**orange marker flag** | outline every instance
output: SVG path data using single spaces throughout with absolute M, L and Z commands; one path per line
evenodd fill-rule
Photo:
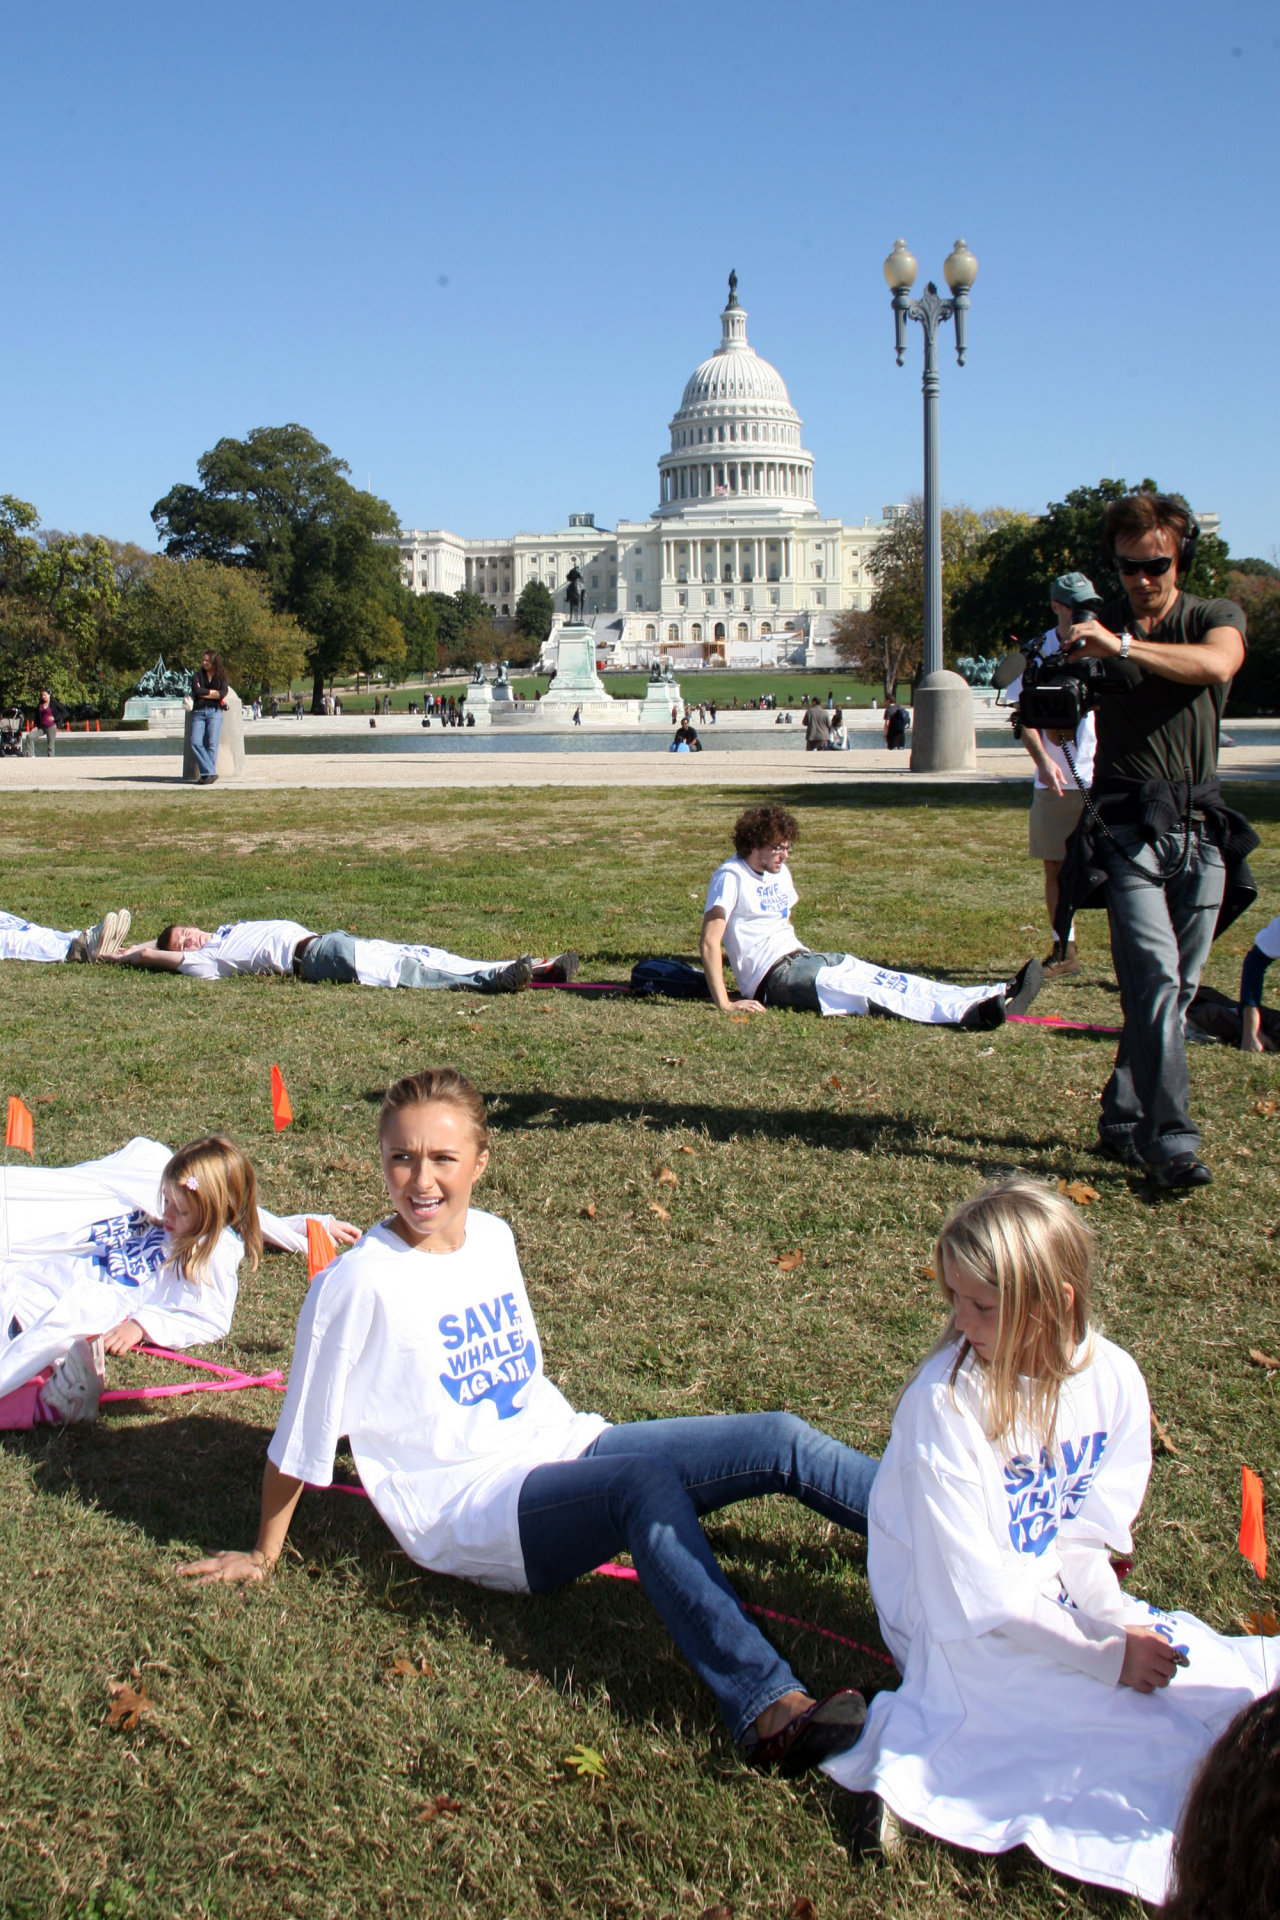
M 274 1126 L 277 1133 L 292 1123 L 293 1116 L 289 1098 L 279 1066 L 273 1064 L 271 1068 L 271 1102 Z
M 1259 1580 L 1265 1579 L 1267 1566 L 1267 1549 L 1263 1518 L 1263 1489 L 1261 1479 L 1246 1466 L 1242 1468 L 1242 1514 L 1238 1545 L 1240 1553 L 1253 1564 Z
M 329 1233 L 321 1221 L 308 1216 L 306 1222 L 308 1273 L 308 1283 L 312 1281 L 335 1259 L 337 1250 Z
M 34 1158 L 34 1130 L 32 1114 L 20 1097 L 9 1096 L 5 1137 L 5 1146 L 25 1151 Z

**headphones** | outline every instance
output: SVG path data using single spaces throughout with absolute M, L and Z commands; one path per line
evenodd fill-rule
M 1186 515 L 1187 530 L 1178 541 L 1177 552 L 1177 569 L 1179 581 L 1185 579 L 1193 566 L 1201 534 L 1200 525 L 1184 496 L 1177 494 L 1158 494 L 1151 497 L 1163 504 L 1173 504 Z M 1114 541 L 1104 541 L 1104 551 L 1109 561 L 1115 562 Z

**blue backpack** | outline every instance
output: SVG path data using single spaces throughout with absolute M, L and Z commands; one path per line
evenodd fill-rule
M 651 958 L 636 962 L 630 977 L 630 988 L 633 995 L 661 994 L 672 998 L 709 1000 L 711 996 L 703 970 L 681 960 L 670 958 Z

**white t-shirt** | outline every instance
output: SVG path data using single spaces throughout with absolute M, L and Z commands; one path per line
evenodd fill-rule
M 299 923 L 287 920 L 269 920 L 226 924 L 218 928 L 201 949 L 182 953 L 177 971 L 196 978 L 220 979 L 242 974 L 289 974 L 292 969 L 294 951 L 299 941 L 309 936 L 312 931 Z
M 1277 916 L 1255 936 L 1253 944 L 1270 960 L 1280 959 L 1280 916 Z
M 785 863 L 777 874 L 756 872 L 745 860 L 735 855 L 715 870 L 708 889 L 704 913 L 719 907 L 725 914 L 724 947 L 741 994 L 750 999 L 767 973 L 781 957 L 805 949 L 790 922 L 790 912 L 800 897 Z
M 508 1591 L 528 1589 L 517 1524 L 520 1487 L 532 1467 L 577 1458 L 609 1423 L 597 1415 L 577 1413 L 547 1377 L 510 1227 L 494 1215 L 470 1209 L 464 1245 L 452 1254 L 431 1254 L 412 1249 L 385 1225 L 376 1226 L 312 1286 L 301 1312 L 285 1404 L 268 1452 L 279 1471 L 314 1484 L 331 1484 L 336 1443 L 346 1434 L 363 1484 L 379 1513 L 410 1558 L 426 1568 Z
M 1092 783 L 1096 745 L 1095 714 L 1091 711 L 1084 715 L 1077 728 L 1074 749 L 1076 768 L 1080 780 L 1087 789 Z M 1065 752 L 1046 732 L 1039 735 L 1045 751 L 1067 778 L 1069 792 L 1078 792 Z M 1046 633 L 1042 645 L 1043 654 L 1047 656 L 1060 651 L 1060 641 L 1056 626 Z M 1005 689 L 1005 698 L 1009 706 L 1016 704 L 1022 685 L 1021 675 Z M 1048 785 L 1036 765 L 1033 782 L 1034 788 L 1046 790 Z

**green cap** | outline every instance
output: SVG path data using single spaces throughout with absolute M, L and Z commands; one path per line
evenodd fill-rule
M 1061 604 L 1077 606 L 1100 602 L 1100 598 L 1090 580 L 1082 572 L 1074 571 L 1059 576 L 1054 580 L 1050 589 L 1050 599 Z

